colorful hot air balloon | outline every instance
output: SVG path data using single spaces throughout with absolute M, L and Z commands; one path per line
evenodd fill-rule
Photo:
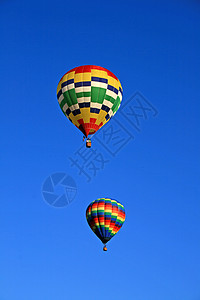
M 57 95 L 58 101 L 63 112 L 67 117 L 84 135 L 87 138 L 93 134 L 112 118 L 118 109 L 122 100 L 122 88 L 120 83 L 116 76 L 108 70 L 102 67 L 90 65 L 86 65 L 84 66 L 76 67 L 65 74 L 60 81 L 57 88 Z M 90 139 L 87 139 L 86 146 L 91 148 L 91 143 Z
M 107 198 L 99 198 L 91 203 L 88 207 L 86 211 L 86 215 L 87 221 L 89 225 L 93 231 L 102 242 L 104 245 L 103 251 L 107 251 L 106 244 L 120 229 L 122 226 L 125 220 L 125 211 L 123 205 L 121 204 L 115 200 Z

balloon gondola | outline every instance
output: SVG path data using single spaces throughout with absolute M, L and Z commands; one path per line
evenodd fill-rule
M 121 84 L 117 77 L 110 71 L 102 67 L 91 65 L 85 65 L 83 66 L 77 67 L 67 72 L 61 79 L 58 84 L 57 91 L 57 98 L 61 109 L 65 115 L 84 135 L 88 140 L 88 136 L 92 137 L 95 133 L 113 117 L 119 108 L 122 100 L 122 89 Z M 87 146 L 87 139 L 86 142 L 86 147 L 91 148 L 91 141 L 90 143 L 90 147 Z
M 99 198 L 91 203 L 87 208 L 86 213 L 86 218 L 89 225 L 92 230 L 102 242 L 104 245 L 103 250 L 107 252 L 107 247 L 106 245 L 109 240 L 119 231 L 123 224 L 125 220 L 125 213 L 124 206 L 116 200 L 108 198 Z
M 105 245 L 104 244 L 103 251 L 107 251 L 107 246 Z
M 91 148 L 91 139 L 88 138 L 86 141 L 86 146 L 87 148 Z

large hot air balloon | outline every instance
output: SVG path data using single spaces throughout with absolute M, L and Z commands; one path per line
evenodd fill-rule
M 93 231 L 102 242 L 104 245 L 103 251 L 107 251 L 106 244 L 120 229 L 122 226 L 125 220 L 125 211 L 123 205 L 121 204 L 115 200 L 107 198 L 99 198 L 91 203 L 88 207 L 86 211 L 86 215 L 87 221 L 89 225 Z
M 122 100 L 122 88 L 120 83 L 116 76 L 108 70 L 102 67 L 91 65 L 86 65 L 84 66 L 77 67 L 67 72 L 61 79 L 57 88 L 57 95 L 58 101 L 63 112 L 67 117 L 84 135 L 87 139 L 86 146 L 91 148 L 91 140 L 87 137 L 92 135 L 112 118 L 118 109 Z

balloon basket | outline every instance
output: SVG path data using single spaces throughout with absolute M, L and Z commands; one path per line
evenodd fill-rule
M 107 251 L 107 249 L 106 244 L 103 248 L 103 251 Z
M 86 143 L 86 147 L 89 148 L 91 148 L 91 140 L 89 139 L 87 139 Z

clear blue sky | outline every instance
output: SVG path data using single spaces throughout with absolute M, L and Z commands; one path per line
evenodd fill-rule
M 0 1 L 1 111 L 1 148 L 0 163 L 1 167 L 0 250 L 0 300 L 77 300 L 81 299 L 98 300 L 102 299 L 119 300 L 200 300 L 200 208 L 199 201 L 200 155 L 200 128 L 199 124 L 200 104 L 200 3 L 196 1 L 147 1 L 51 1 L 38 0 L 22 1 Z M 148 120 L 141 120 L 141 133 L 137 132 L 124 120 L 125 127 L 135 136 L 114 158 L 104 151 L 97 141 L 93 140 L 93 147 L 109 156 L 109 163 L 88 183 L 75 167 L 70 167 L 69 157 L 74 157 L 76 151 L 82 144 L 82 135 L 63 115 L 57 103 L 56 90 L 58 82 L 64 73 L 76 66 L 86 64 L 100 65 L 112 71 L 121 81 L 124 91 L 124 103 L 137 91 L 141 92 L 159 112 L 155 117 L 149 115 Z M 108 245 L 108 253 L 103 253 L 101 243 L 86 224 L 85 211 L 89 203 L 96 198 L 109 196 L 124 204 L 127 218 L 121 230 Z M 65 172 L 74 178 L 78 189 L 76 199 L 65 208 L 54 208 L 43 201 L 41 190 L 45 178 L 56 172 Z M 118 121 L 123 120 L 119 110 L 115 117 Z

